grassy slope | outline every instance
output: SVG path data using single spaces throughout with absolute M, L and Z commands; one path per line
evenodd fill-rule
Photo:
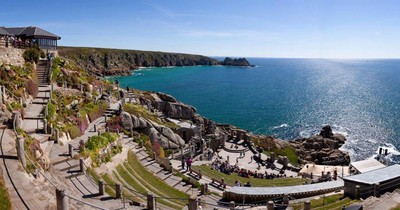
M 1 175 L 0 178 L 0 209 L 4 210 L 8 210 L 11 209 L 11 204 L 8 193 L 5 187 L 4 181 Z M 1 168 L 0 170 L 0 175 L 1 173 Z

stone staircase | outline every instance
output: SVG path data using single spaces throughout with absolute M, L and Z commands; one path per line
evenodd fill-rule
M 37 96 L 27 108 L 25 108 L 24 121 L 22 128 L 26 131 L 26 132 L 31 133 L 43 132 L 44 126 L 44 108 L 50 99 L 50 86 L 48 85 L 46 86 L 41 86 L 39 87 L 39 91 Z
M 135 153 L 137 157 L 142 164 L 144 166 L 155 175 L 162 180 L 172 187 L 173 187 L 183 192 L 190 194 L 192 194 L 192 190 L 195 195 L 198 195 L 199 193 L 197 188 L 193 188 L 193 190 L 191 185 L 187 185 L 186 183 L 182 181 L 182 178 L 177 176 L 161 167 L 158 163 L 145 152 L 143 148 L 142 148 L 135 150 Z
M 39 61 L 36 66 L 37 76 L 39 84 L 39 86 L 46 86 L 50 84 L 49 78 L 50 66 L 50 61 L 46 60 L 39 60 Z

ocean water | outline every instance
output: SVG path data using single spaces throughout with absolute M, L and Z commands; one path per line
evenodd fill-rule
M 318 133 L 322 126 L 328 124 L 332 126 L 334 131 L 346 135 L 347 141 L 342 149 L 349 151 L 353 160 L 357 160 L 370 157 L 377 153 L 379 147 L 389 148 L 390 158 L 395 162 L 400 162 L 400 60 L 361 60 L 299 59 L 280 59 L 254 58 L 248 60 L 258 67 L 239 67 L 205 66 L 161 68 L 147 68 L 134 71 L 132 76 L 111 78 L 119 81 L 123 87 L 128 86 L 143 90 L 159 91 L 170 94 L 182 102 L 192 105 L 197 108 L 198 113 L 219 123 L 229 123 L 257 134 L 266 134 L 289 140 L 312 135 Z

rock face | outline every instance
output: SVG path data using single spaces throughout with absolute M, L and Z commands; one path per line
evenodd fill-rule
M 221 63 L 221 65 L 228 66 L 245 66 L 243 67 L 254 66 L 252 65 L 248 62 L 246 58 L 237 58 L 233 59 L 233 58 L 226 57 Z
M 0 50 L 0 66 L 3 64 L 7 64 L 15 66 L 22 66 L 25 62 L 22 55 L 24 51 L 23 49 L 11 48 L 5 48 L 1 47 Z
M 122 125 L 124 129 L 128 130 L 128 131 L 132 129 L 137 130 L 141 130 L 145 134 L 149 136 L 151 141 L 158 141 L 163 148 L 167 148 L 176 149 L 185 144 L 185 141 L 178 135 L 174 133 L 171 129 L 167 127 L 145 119 L 144 118 L 135 116 L 123 111 L 120 115 L 122 119 Z
M 93 48 L 65 47 L 58 47 L 59 56 L 74 62 L 79 66 L 96 75 L 130 75 L 131 71 L 140 67 L 157 67 L 180 66 L 209 65 L 215 65 L 219 64 L 217 60 L 203 56 L 186 54 L 175 53 L 155 52 L 148 51 L 128 50 Z
M 301 162 L 302 163 L 312 162 L 316 164 L 337 165 L 347 165 L 350 163 L 350 159 L 349 154 L 338 149 L 345 143 L 345 137 L 340 134 L 333 134 L 330 125 L 323 127 L 320 133 L 320 135 L 312 136 L 308 138 L 303 138 L 292 141 L 289 143 L 295 148 Z

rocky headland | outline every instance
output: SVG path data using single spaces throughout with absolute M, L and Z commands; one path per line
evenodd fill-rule
M 103 75 L 105 76 L 130 75 L 132 70 L 137 69 L 140 67 L 158 67 L 181 66 L 212 65 L 241 66 L 252 66 L 245 58 L 236 59 L 228 58 L 221 62 L 215 59 L 204 56 L 198 55 L 187 54 L 149 51 L 129 50 L 116 49 L 96 48 L 72 47 L 59 47 L 58 52 L 59 56 L 74 63 L 79 67 L 91 73 L 99 76 Z

